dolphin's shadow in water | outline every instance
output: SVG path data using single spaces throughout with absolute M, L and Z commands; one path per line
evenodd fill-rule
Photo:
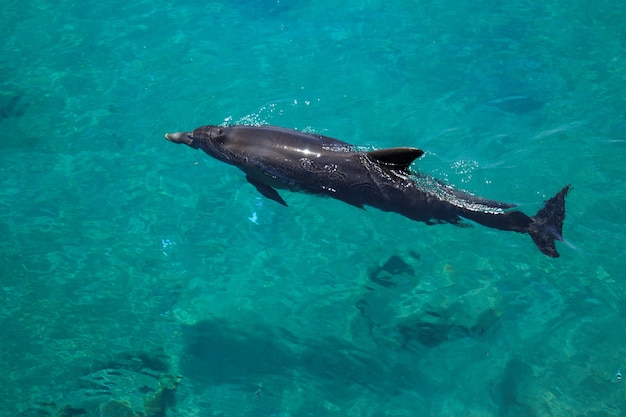
M 19 127 L 20 118 L 25 114 L 28 104 L 23 95 L 12 92 L 8 94 L 0 94 L 0 126 L 5 131 L 12 131 L 21 130 Z M 29 147 L 36 146 L 39 142 L 39 138 L 25 132 L 21 134 L 7 134 L 0 137 L 0 148 Z
M 26 109 L 26 105 L 22 96 L 20 95 L 9 95 L 7 96 L 0 96 L 0 122 L 6 119 L 11 118 L 18 118 L 24 115 Z
M 180 370 L 183 376 L 202 385 L 235 384 L 246 390 L 254 390 L 259 381 L 278 378 L 288 384 L 295 380 L 320 390 L 328 396 L 342 402 L 361 391 L 358 387 L 364 387 L 373 395 L 389 396 L 403 389 L 414 389 L 424 379 L 419 373 L 388 361 L 345 341 L 331 338 L 321 339 L 301 338 L 280 328 L 251 323 L 232 323 L 219 318 L 200 322 L 183 329 L 184 350 L 180 360 Z
M 545 104 L 524 94 L 515 94 L 506 96 L 494 98 L 487 101 L 482 105 L 496 108 L 506 113 L 520 115 L 525 114 L 538 109 L 542 107 Z

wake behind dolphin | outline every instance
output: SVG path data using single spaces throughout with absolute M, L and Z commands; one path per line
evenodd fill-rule
M 411 219 L 429 224 L 443 223 L 460 224 L 464 218 L 492 228 L 529 234 L 540 251 L 551 257 L 559 257 L 554 241 L 562 239 L 562 228 L 565 215 L 565 198 L 569 190 L 569 185 L 562 188 L 555 196 L 548 200 L 537 214 L 531 217 L 518 210 L 511 210 L 516 205 L 480 198 L 446 184 L 439 180 L 409 169 L 412 162 L 423 154 L 422 150 L 410 147 L 390 148 L 366 152 L 357 150 L 354 146 L 333 138 L 278 127 L 264 126 L 219 126 L 210 125 L 200 127 L 190 132 L 179 132 L 165 135 L 166 139 L 175 143 L 182 143 L 196 149 L 201 149 L 210 156 L 239 168 L 246 174 L 246 179 L 264 196 L 286 206 L 277 189 L 284 189 L 328 196 L 360 208 L 367 206 L 398 213 Z

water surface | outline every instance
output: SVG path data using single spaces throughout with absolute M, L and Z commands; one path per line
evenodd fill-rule
M 51 2 L 7 1 L 0 13 L 2 89 L 0 93 L 0 367 L 3 377 L 0 416 L 138 415 L 166 416 L 616 416 L 626 414 L 626 386 L 615 375 L 626 366 L 624 211 L 623 167 L 626 156 L 625 28 L 626 7 L 622 1 L 507 2 L 367 1 L 330 2 L 256 1 L 218 2 Z M 187 130 L 209 123 L 272 124 L 320 133 L 369 148 L 416 145 L 427 152 L 413 167 L 487 198 L 516 203 L 530 215 L 565 184 L 572 184 L 559 259 L 542 256 L 527 236 L 476 227 L 430 226 L 371 209 L 362 211 L 336 201 L 283 192 L 288 209 L 260 196 L 236 169 L 163 139 L 164 132 Z

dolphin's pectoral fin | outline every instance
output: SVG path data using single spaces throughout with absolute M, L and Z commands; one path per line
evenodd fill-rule
M 287 206 L 287 204 L 284 200 L 278 193 L 275 189 L 268 185 L 258 181 L 254 179 L 249 176 L 246 176 L 247 181 L 251 184 L 264 196 L 285 206 Z
M 397 148 L 389 148 L 366 152 L 367 155 L 376 162 L 381 164 L 403 169 L 407 169 L 412 162 L 424 154 L 424 151 L 416 148 L 406 147 L 399 147 Z

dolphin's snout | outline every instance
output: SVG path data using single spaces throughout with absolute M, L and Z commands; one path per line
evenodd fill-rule
M 182 143 L 186 144 L 190 146 L 193 142 L 192 138 L 186 133 L 184 132 L 177 132 L 175 133 L 167 133 L 165 134 L 165 138 L 170 141 L 176 143 Z

